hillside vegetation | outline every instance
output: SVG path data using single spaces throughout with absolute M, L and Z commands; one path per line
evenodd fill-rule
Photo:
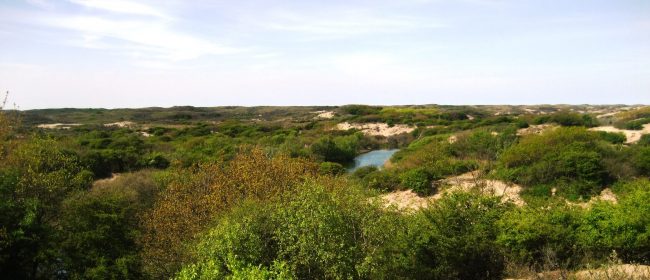
M 605 126 L 633 129 L 646 123 L 648 107 L 610 106 L 444 106 L 436 105 L 402 106 L 349 105 L 338 107 L 252 107 L 109 109 L 56 109 L 0 112 L 0 278 L 13 279 L 506 279 L 567 279 L 571 275 L 598 275 L 620 268 L 632 268 L 634 275 L 618 270 L 617 279 L 650 279 L 650 239 L 650 134 L 630 143 L 624 134 L 593 130 Z M 400 149 L 382 168 L 366 167 L 347 172 L 355 157 L 370 150 Z M 398 125 L 409 130 L 387 130 Z

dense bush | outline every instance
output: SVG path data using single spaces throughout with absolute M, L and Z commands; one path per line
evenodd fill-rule
M 319 173 L 323 175 L 340 175 L 345 173 L 346 169 L 341 164 L 332 162 L 322 162 L 319 167 Z
M 87 188 L 92 178 L 92 173 L 84 171 L 75 155 L 62 151 L 53 140 L 32 139 L 15 147 L 9 152 L 0 165 L 0 219 L 0 274 L 9 279 L 29 279 L 53 277 L 60 268 L 56 262 L 57 248 L 56 237 L 58 233 L 57 224 L 61 202 L 72 193 Z
M 455 156 L 466 159 L 475 159 L 487 161 L 491 161 L 496 160 L 497 156 L 506 148 L 513 144 L 516 139 L 516 131 L 514 128 L 510 128 L 501 132 L 496 132 L 483 129 L 479 129 L 471 132 L 458 135 L 456 140 L 451 145 L 451 153 Z
M 363 179 L 368 175 L 379 170 L 378 169 L 376 166 L 364 166 L 359 168 L 358 168 L 351 174 L 355 177 L 361 179 Z
M 590 115 L 585 114 L 581 114 L 564 111 L 548 115 L 540 116 L 534 119 L 533 122 L 535 124 L 552 123 L 556 123 L 562 126 L 578 126 L 593 127 L 598 125 L 598 121 Z
M 367 188 L 377 190 L 382 192 L 395 190 L 399 188 L 401 183 L 400 179 L 394 172 L 382 170 L 383 171 L 378 171 L 372 172 L 363 177 L 363 183 Z
M 374 114 L 380 112 L 382 108 L 381 107 L 377 107 L 364 105 L 345 105 L 340 108 L 341 111 L 346 114 L 354 115 L 358 116 L 363 115 L 367 115 Z
M 404 187 L 412 190 L 417 193 L 421 195 L 426 195 L 432 192 L 432 188 L 431 181 L 427 172 L 423 169 L 413 169 L 400 174 L 401 183 Z
M 619 133 L 600 131 L 599 134 L 602 139 L 613 144 L 621 144 L 625 143 L 627 139 L 624 133 Z
M 578 250 L 575 246 L 577 240 L 576 231 L 580 224 L 581 212 L 566 206 L 564 202 L 560 202 L 542 208 L 534 206 L 527 206 L 507 212 L 498 223 L 500 230 L 497 241 L 506 251 L 509 260 L 514 263 L 526 266 L 530 265 L 538 269 L 558 269 L 562 267 L 543 267 L 549 265 L 549 257 L 557 259 L 563 266 L 568 261 L 579 262 L 581 257 Z
M 64 200 L 60 225 L 62 229 L 60 245 L 63 255 L 64 266 L 67 276 L 73 279 L 139 279 L 143 278 L 137 243 L 137 239 L 140 233 L 139 224 L 139 215 L 152 205 L 159 188 L 152 178 L 151 172 L 140 172 L 131 174 L 122 175 L 114 180 L 96 183 L 90 191 L 81 191 Z
M 642 135 L 638 143 L 637 144 L 641 146 L 650 146 L 650 134 L 644 134 L 646 135 Z
M 635 147 L 634 152 L 632 159 L 634 165 L 639 172 L 647 176 L 650 176 L 650 146 L 644 146 L 642 147 Z
M 398 277 L 409 272 L 404 270 L 401 254 L 405 252 L 403 235 L 397 234 L 401 224 L 399 215 L 382 213 L 377 206 L 365 203 L 362 195 L 353 189 L 330 189 L 314 184 L 308 184 L 301 188 L 296 195 L 279 204 L 247 204 L 220 218 L 218 222 L 201 240 L 195 248 L 195 261 L 184 267 L 178 275 L 178 279 L 194 279 L 217 278 L 239 279 L 236 275 L 254 272 L 264 279 L 352 279 L 386 279 Z
M 506 205 L 501 204 L 498 198 L 481 196 L 469 193 L 454 193 L 440 200 L 430 208 L 423 211 L 422 216 L 426 224 L 427 229 L 422 237 L 425 241 L 417 251 L 418 265 L 423 271 L 422 277 L 432 279 L 502 279 L 505 263 L 505 259 L 500 247 L 496 242 L 498 231 L 497 223 L 507 209 Z
M 359 147 L 359 143 L 362 138 L 360 134 L 354 134 L 356 135 L 333 137 L 328 136 L 326 137 L 322 137 L 312 144 L 310 148 L 312 153 L 322 160 L 325 161 L 341 163 L 346 163 L 352 161 L 357 154 Z
M 319 167 L 302 160 L 289 158 L 285 156 L 267 157 L 262 150 L 257 148 L 247 152 L 241 153 L 226 165 L 212 164 L 202 165 L 194 169 L 180 172 L 163 192 L 151 211 L 146 212 L 143 223 L 144 229 L 142 240 L 144 246 L 142 256 L 145 270 L 156 278 L 173 274 L 177 267 L 188 257 L 182 245 L 207 227 L 207 223 L 213 220 L 215 216 L 244 200 L 268 200 L 281 195 L 303 182 L 305 178 L 316 175 Z
M 603 163 L 604 146 L 600 145 L 598 134 L 586 130 L 582 128 L 559 128 L 540 135 L 534 135 L 526 137 L 517 144 L 506 150 L 499 159 L 500 169 L 499 174 L 505 179 L 528 186 L 543 185 L 555 185 L 560 193 L 572 198 L 576 198 L 582 195 L 591 195 L 599 192 L 608 176 Z
M 650 182 L 646 179 L 628 183 L 617 187 L 621 192 L 622 196 L 618 204 L 614 205 L 608 202 L 600 202 L 593 205 L 585 215 L 576 231 L 578 238 L 578 245 L 590 252 L 592 256 L 604 258 L 614 250 L 625 262 L 636 262 L 647 263 L 650 259 L 650 207 Z

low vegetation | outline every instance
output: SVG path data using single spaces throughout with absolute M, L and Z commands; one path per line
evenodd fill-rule
M 0 238 L 0 274 L 6 279 L 495 279 L 587 274 L 594 275 L 615 269 L 650 266 L 650 136 L 644 134 L 637 143 L 628 143 L 624 135 L 587 129 L 604 123 L 593 113 L 579 113 L 588 107 L 376 106 L 352 105 L 338 107 L 258 108 L 196 108 L 188 107 L 111 110 L 97 109 L 62 109 L 22 112 L 0 111 Z M 387 136 L 365 134 L 356 130 L 336 130 L 340 122 L 402 124 L 416 128 L 412 132 Z M 383 148 L 400 148 L 382 168 L 364 166 L 349 174 L 347 168 L 360 153 Z M 386 203 L 381 197 L 410 189 L 428 203 L 404 210 Z M 486 181 L 505 186 L 517 186 L 517 202 L 487 191 Z M 642 108 L 615 115 L 613 122 L 627 123 L 647 117 Z M 36 123 L 79 123 L 67 129 L 37 128 Z M 537 133 L 519 133 L 523 127 L 553 123 Z M 452 178 L 463 178 L 466 188 L 450 186 Z M 323 109 L 334 113 L 325 118 L 317 117 Z M 612 199 L 599 199 L 603 193 L 611 193 Z M 131 122 L 120 125 L 104 126 L 116 122 Z M 609 108 L 593 107 L 600 112 Z

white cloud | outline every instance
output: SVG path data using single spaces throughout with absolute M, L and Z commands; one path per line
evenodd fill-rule
M 224 46 L 208 40 L 177 32 L 172 31 L 168 24 L 155 21 L 136 21 L 114 20 L 90 16 L 55 18 L 48 21 L 50 25 L 81 32 L 86 40 L 79 46 L 119 49 L 133 53 L 134 49 L 142 51 L 134 54 L 147 57 L 173 61 L 178 61 L 191 59 L 206 55 L 221 55 L 239 52 L 243 49 Z M 109 43 L 100 40 L 104 38 L 119 40 Z
M 445 26 L 438 23 L 433 23 L 429 20 L 415 17 L 399 16 L 388 16 L 359 11 L 341 11 L 337 12 L 331 11 L 325 14 L 308 14 L 283 11 L 275 11 L 267 21 L 258 23 L 265 28 L 274 30 L 295 32 L 328 37 L 342 37 L 365 34 L 406 32 L 421 29 L 439 28 Z
M 26 0 L 27 3 L 33 6 L 45 9 L 51 9 L 53 6 L 54 5 L 50 2 L 52 1 L 44 0 Z
M 150 6 L 140 3 L 132 1 L 122 0 L 69 0 L 70 2 L 90 8 L 103 10 L 116 13 L 129 14 L 135 15 L 150 16 L 169 19 L 171 17 L 163 12 Z M 36 0 L 29 0 L 34 1 Z

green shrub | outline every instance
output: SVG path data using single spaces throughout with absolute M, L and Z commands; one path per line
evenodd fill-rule
M 322 162 L 319 167 L 319 174 L 326 175 L 335 175 L 333 176 L 344 174 L 346 170 L 345 169 L 342 164 L 331 162 Z
M 580 257 L 575 246 L 576 238 L 576 230 L 580 224 L 580 212 L 566 206 L 564 202 L 552 203 L 546 207 L 526 206 L 508 211 L 498 223 L 499 233 L 497 241 L 506 251 L 509 259 L 515 263 L 529 266 L 540 267 L 547 264 L 547 255 L 550 251 L 561 264 L 569 261 L 578 262 Z M 549 269 L 556 269 L 560 267 L 552 267 Z
M 542 185 L 554 185 L 558 186 L 558 192 L 574 198 L 584 195 L 588 196 L 599 192 L 608 177 L 603 161 L 605 152 L 604 146 L 599 144 L 598 134 L 588 131 L 583 128 L 560 128 L 540 135 L 534 135 L 526 137 L 517 144 L 505 150 L 499 159 L 499 169 L 497 173 L 501 177 L 527 186 Z
M 632 160 L 633 160 L 634 165 L 640 172 L 641 173 L 645 175 L 650 175 L 650 146 L 646 146 L 642 147 L 638 147 L 635 151 L 635 153 Z
M 379 170 L 378 169 L 376 166 L 365 166 L 357 169 L 353 172 L 353 176 L 357 178 L 362 179 L 366 177 L 368 175 Z
M 496 197 L 486 197 L 469 193 L 454 193 L 439 200 L 431 207 L 421 212 L 427 229 L 422 237 L 424 242 L 417 252 L 418 264 L 423 271 L 423 277 L 430 279 L 502 279 L 505 263 L 505 259 L 499 246 L 495 241 L 498 233 L 497 223 L 507 208 Z
M 563 111 L 561 112 L 557 112 L 550 115 L 540 116 L 534 119 L 533 123 L 537 124 L 550 123 L 556 123 L 562 126 L 578 126 L 593 127 L 598 125 L 598 121 L 591 116 L 584 114 L 580 114 L 567 111 Z
M 642 135 L 638 143 L 637 144 L 641 146 L 650 146 L 650 134 L 645 134 L 643 135 Z
M 583 220 L 576 232 L 578 236 L 578 245 L 582 247 L 596 257 L 605 258 L 614 250 L 624 262 L 647 262 L 650 249 L 650 206 L 650 183 L 646 180 L 628 183 L 633 186 L 623 186 L 629 190 L 621 196 L 617 205 L 607 202 L 600 202 L 595 204 L 587 211 Z
M 462 158 L 468 158 L 482 160 L 495 160 L 500 153 L 515 142 L 516 138 L 516 130 L 512 129 L 507 130 L 500 133 L 496 134 L 491 131 L 483 129 L 479 129 L 469 133 L 459 134 L 456 141 L 451 146 L 451 153 L 456 156 Z
M 349 135 L 351 136 L 331 137 L 323 137 L 319 139 L 310 146 L 310 149 L 313 154 L 322 160 L 325 161 L 341 163 L 346 163 L 352 161 L 356 155 L 359 145 L 360 135 Z
M 363 177 L 363 181 L 364 185 L 371 189 L 379 190 L 379 191 L 383 192 L 396 190 L 400 184 L 400 178 L 395 174 L 391 172 L 387 171 L 375 171 L 377 172 L 372 172 L 367 175 Z
M 418 168 L 420 169 L 416 169 L 410 170 L 405 172 L 400 175 L 401 184 L 406 188 L 410 189 L 417 193 L 421 195 L 426 195 L 431 193 L 432 189 L 431 182 L 427 173 L 424 169 Z
M 278 277 L 282 279 L 387 279 L 410 273 L 406 268 L 402 254 L 406 252 L 406 240 L 398 229 L 405 227 L 398 214 L 385 213 L 373 204 L 368 204 L 366 198 L 353 188 L 327 190 L 319 185 L 307 184 L 292 198 L 273 204 L 245 204 L 222 216 L 194 248 L 195 262 L 185 265 L 176 278 L 181 279 L 204 279 L 208 278 L 237 279 L 238 274 L 265 279 Z
M 613 144 L 624 144 L 627 139 L 624 133 L 618 133 L 601 131 L 599 132 L 598 132 L 601 138 L 602 139 Z

